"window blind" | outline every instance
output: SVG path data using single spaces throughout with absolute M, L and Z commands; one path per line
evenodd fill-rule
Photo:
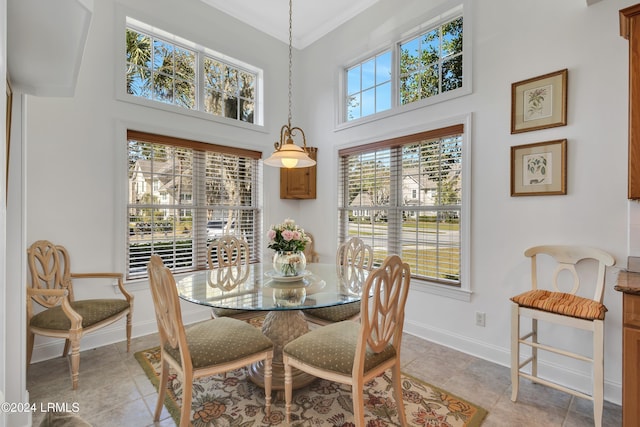
M 339 201 L 339 241 L 344 241 L 353 236 L 358 236 L 374 248 L 375 265 L 379 265 L 388 254 L 397 253 L 411 266 L 412 276 L 456 286 L 460 285 L 460 223 L 462 203 L 462 135 L 464 128 L 461 124 L 340 150 Z
M 128 177 L 129 186 L 127 206 L 128 216 L 127 245 L 127 278 L 132 279 L 146 276 L 146 266 L 152 253 L 160 255 L 167 266 L 177 272 L 203 269 L 207 267 L 208 245 L 223 234 L 237 234 L 248 242 L 250 249 L 250 263 L 261 259 L 260 248 L 261 210 L 259 186 L 261 182 L 260 152 L 251 151 L 128 130 Z

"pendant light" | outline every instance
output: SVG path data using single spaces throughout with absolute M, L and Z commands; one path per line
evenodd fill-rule
M 283 125 L 280 132 L 280 141 L 274 143 L 275 150 L 270 157 L 264 160 L 264 164 L 271 166 L 283 168 L 296 168 L 309 167 L 315 165 L 316 161 L 310 158 L 307 151 L 306 138 L 304 132 L 300 127 L 291 127 L 292 107 L 292 0 L 289 0 L 289 68 L 288 73 L 289 77 L 288 84 L 288 120 L 287 124 Z M 302 139 L 302 147 L 296 145 L 293 139 L 299 133 Z

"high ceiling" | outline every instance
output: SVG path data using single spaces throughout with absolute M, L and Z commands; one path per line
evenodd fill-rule
M 323 0 L 319 1 L 305 0 L 293 0 L 293 46 L 300 50 L 307 46 L 377 2 L 379 0 Z M 288 44 L 289 36 L 289 2 L 285 0 L 246 0 L 240 1 L 218 0 L 200 0 L 203 2 L 228 14 Z

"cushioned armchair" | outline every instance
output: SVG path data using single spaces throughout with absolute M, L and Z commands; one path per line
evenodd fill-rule
M 392 381 L 399 421 L 403 427 L 407 425 L 402 397 L 400 362 L 400 355 L 404 318 L 404 309 L 408 294 L 410 279 L 410 268 L 397 254 L 387 257 L 380 268 L 374 270 L 369 274 L 363 287 L 363 294 L 371 295 L 371 299 L 364 298 L 361 302 L 361 322 L 342 321 L 317 328 L 295 339 L 283 347 L 283 359 L 285 371 L 285 405 L 287 422 L 290 421 L 293 388 L 292 377 L 292 368 L 296 368 L 314 376 L 341 383 L 351 385 L 355 423 L 356 427 L 364 427 L 364 385 L 387 370 L 392 369 Z
M 336 258 L 336 267 L 339 269 L 349 268 L 352 272 L 358 270 L 362 271 L 371 269 L 373 262 L 373 251 L 371 246 L 365 244 L 363 240 L 357 237 L 353 237 L 338 246 Z M 355 302 L 336 306 L 308 309 L 303 311 L 307 320 L 312 323 L 320 325 L 324 325 L 345 320 L 357 320 L 360 315 L 360 302 Z M 351 276 L 352 279 L 356 276 Z
M 158 421 L 162 408 L 169 378 L 169 367 L 175 369 L 184 381 L 180 422 L 181 427 L 190 425 L 193 388 L 193 379 L 227 372 L 260 361 L 264 361 L 265 414 L 269 417 L 271 400 L 273 344 L 259 329 L 243 321 L 231 318 L 216 318 L 185 327 L 182 320 L 179 298 L 174 277 L 170 270 L 164 266 L 161 258 L 153 254 L 147 268 L 159 332 L 161 352 L 161 374 L 158 389 L 158 399 L 153 421 Z
M 127 292 L 123 284 L 123 275 L 119 273 L 71 273 L 69 254 L 65 248 L 45 240 L 40 240 L 32 244 L 28 250 L 28 261 L 31 279 L 30 286 L 27 291 L 27 367 L 30 363 L 36 335 L 66 339 L 62 356 L 66 356 L 71 347 L 71 375 L 73 390 L 78 387 L 80 351 L 80 339 L 86 334 L 108 325 L 126 316 L 127 351 L 130 351 L 131 329 L 131 320 L 133 309 L 133 296 Z M 75 300 L 74 296 L 73 279 L 104 279 L 108 281 L 116 281 L 124 298 Z M 45 309 L 38 312 L 34 309 L 34 302 Z
M 249 245 L 244 239 L 231 235 L 224 235 L 210 243 L 208 250 L 208 257 L 207 262 L 210 269 L 220 268 L 234 266 L 240 266 L 249 262 L 250 252 Z M 222 308 L 212 308 L 212 318 L 229 317 L 246 320 L 254 317 L 260 312 L 246 310 Z

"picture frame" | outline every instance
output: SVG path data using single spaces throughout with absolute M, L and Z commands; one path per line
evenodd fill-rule
M 567 139 L 556 140 L 516 146 L 511 146 L 511 196 L 550 195 L 565 195 L 567 191 L 567 175 L 566 171 L 567 165 Z
M 567 91 L 568 69 L 558 71 L 513 83 L 511 90 L 511 134 L 543 129 L 567 125 Z

